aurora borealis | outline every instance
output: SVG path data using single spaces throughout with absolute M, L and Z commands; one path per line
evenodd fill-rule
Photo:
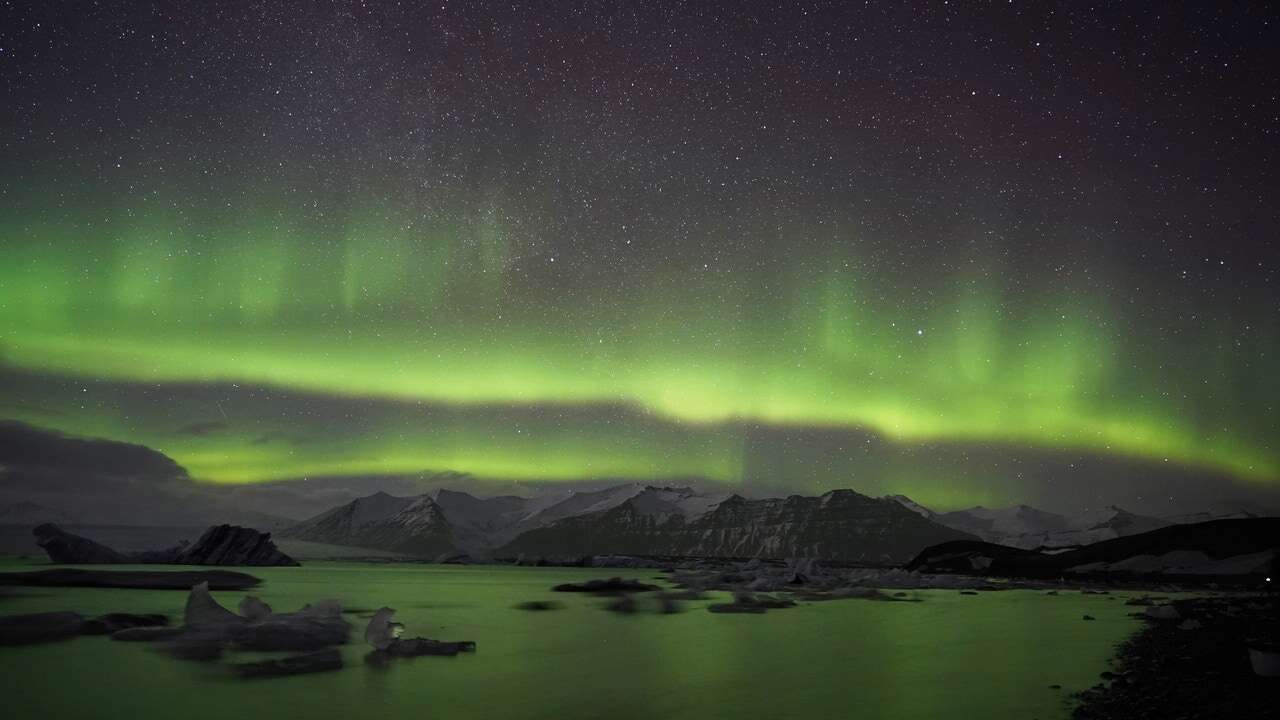
M 221 8 L 104 6 L 73 18 L 49 8 L 7 8 L 0 55 L 7 97 L 0 196 L 0 417 L 73 435 L 142 444 L 169 455 L 198 482 L 233 484 L 453 470 L 491 481 L 551 482 L 682 477 L 804 491 L 838 486 L 905 494 L 941 507 L 1039 500 L 1087 506 L 1107 487 L 1195 498 L 1273 494 L 1280 478 L 1275 179 L 1273 50 L 1253 19 L 1205 9 L 1134 11 L 1129 30 L 1082 30 L 1050 10 L 800 4 L 740 11 L 727 6 L 616 8 L 608 4 L 494 10 L 450 3 L 420 10 L 341 3 L 308 10 L 257 2 Z M 1165 34 L 1159 50 L 1143 51 L 1142 32 Z

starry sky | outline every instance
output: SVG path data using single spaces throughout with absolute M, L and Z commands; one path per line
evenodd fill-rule
M 764 494 L 853 487 L 868 494 L 903 493 L 940 508 L 1025 502 L 1063 510 L 1120 502 L 1153 512 L 1273 502 L 1280 496 L 1280 290 L 1277 273 L 1280 17 L 1264 4 L 1096 8 L 1077 3 L 440 3 L 351 2 L 85 3 L 3 3 L 0 20 L 0 431 L 86 449 L 113 442 L 156 454 L 135 472 L 202 486 L 292 487 L 458 471 L 476 488 L 676 479 Z M 0 439 L 11 492 L 53 487 L 57 472 L 93 473 Z

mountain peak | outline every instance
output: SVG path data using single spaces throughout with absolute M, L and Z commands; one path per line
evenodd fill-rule
M 457 491 L 441 487 L 427 494 L 437 500 L 442 498 L 451 499 L 479 500 L 475 496 L 463 491 Z
M 938 516 L 936 512 L 916 502 L 906 495 L 898 494 L 885 495 L 880 499 L 896 503 L 913 512 L 927 518 L 932 519 Z

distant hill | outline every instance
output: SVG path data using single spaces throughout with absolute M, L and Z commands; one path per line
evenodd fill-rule
M 979 506 L 965 510 L 943 513 L 936 516 L 937 521 L 950 527 L 968 532 L 990 541 L 1024 547 L 1029 544 L 1040 545 L 1047 536 L 1073 530 L 1072 521 L 1065 516 L 1037 509 L 1027 505 L 1018 505 L 1009 508 L 991 509 Z
M 987 542 L 1026 549 L 1066 550 L 1108 540 L 1146 532 L 1171 525 L 1205 521 L 1215 519 L 1242 519 L 1258 516 L 1244 511 L 1228 514 L 1202 513 L 1164 518 L 1137 514 L 1115 505 L 1076 515 L 1064 515 L 1045 511 L 1026 505 L 992 509 L 979 506 L 963 510 L 940 513 L 931 510 L 900 494 L 887 497 L 920 514 L 949 527 L 976 535 Z
M 1039 577 L 1058 577 L 1074 574 L 1158 574 L 1183 576 L 1252 575 L 1264 576 L 1275 572 L 1280 548 L 1280 517 L 1216 520 L 1202 523 L 1171 525 L 1146 532 L 1104 541 L 1061 553 L 1049 554 L 986 542 L 948 542 L 927 548 L 906 565 L 908 569 L 929 572 L 954 572 L 1006 576 Z

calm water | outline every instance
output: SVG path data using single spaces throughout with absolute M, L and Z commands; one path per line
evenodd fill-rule
M 1136 627 L 1122 602 L 1107 596 L 1011 591 L 964 596 L 952 591 L 921 591 L 919 604 L 851 600 L 809 604 L 760 616 L 710 614 L 700 601 L 678 615 L 619 615 L 600 610 L 603 600 L 549 592 L 554 583 L 604 576 L 610 571 L 546 568 L 494 568 L 312 563 L 303 568 L 251 569 L 266 581 L 255 592 L 278 610 L 292 610 L 309 601 L 336 596 L 349 608 L 395 607 L 408 635 L 479 642 L 477 654 L 400 660 L 384 671 L 363 664 L 363 618 L 352 615 L 354 641 L 342 650 L 347 665 L 341 672 L 265 680 L 239 680 L 219 665 L 176 661 L 143 644 L 118 643 L 104 637 L 85 637 L 47 645 L 0 649 L 5 718 L 426 718 L 863 718 L 1059 718 L 1069 714 L 1068 694 L 1093 685 L 1117 642 Z M 0 615 L 66 609 L 89 615 L 110 611 L 161 612 L 180 622 L 184 592 L 18 588 L 0 600 Z M 511 606 L 534 598 L 559 601 L 565 609 L 546 612 L 519 611 Z M 233 609 L 243 592 L 215 593 Z M 631 571 L 628 576 L 649 578 L 653 571 Z

